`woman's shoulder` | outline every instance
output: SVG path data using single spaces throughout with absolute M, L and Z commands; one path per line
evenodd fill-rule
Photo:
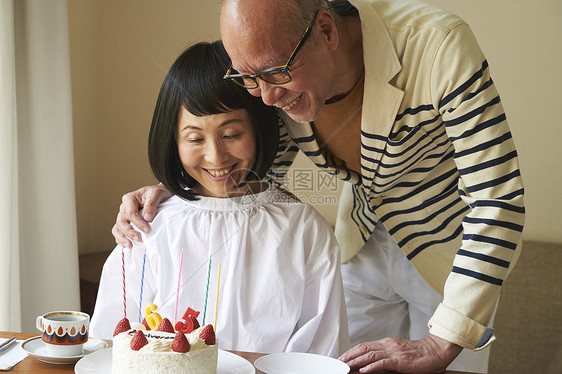
M 269 198 L 270 204 L 278 208 L 282 208 L 287 215 L 291 217 L 294 221 L 293 223 L 304 224 L 313 224 L 323 226 L 331 227 L 322 215 L 311 205 L 300 200 L 298 196 L 287 190 L 275 187 L 269 190 L 270 194 Z
M 160 204 L 156 214 L 152 222 L 150 222 L 151 230 L 151 234 L 158 232 L 168 227 L 176 221 L 190 214 L 195 209 L 191 202 L 177 196 L 173 196 Z
M 155 217 L 155 221 L 158 219 L 162 219 L 166 217 L 170 217 L 182 212 L 187 211 L 193 207 L 190 201 L 182 198 L 176 195 L 175 195 L 164 201 L 159 205 L 157 213 Z
M 161 203 L 159 207 L 159 211 L 166 210 L 180 209 L 184 209 L 188 207 L 190 205 L 192 205 L 190 201 L 183 198 L 177 195 L 174 195 L 169 198 Z
M 298 197 L 289 191 L 283 188 L 279 187 L 275 187 L 271 186 L 267 191 L 268 197 L 270 203 L 281 203 L 288 204 L 305 205 Z

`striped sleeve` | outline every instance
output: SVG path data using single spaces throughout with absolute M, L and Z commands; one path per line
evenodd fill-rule
M 468 348 L 477 349 L 492 341 L 487 327 L 499 296 L 500 288 L 517 259 L 524 221 L 523 187 L 515 146 L 498 93 L 490 75 L 490 68 L 472 33 L 466 24 L 461 24 L 448 33 L 436 55 L 431 73 L 431 93 L 433 104 L 440 112 L 454 148 L 454 160 L 459 172 L 458 193 L 470 209 L 463 220 L 462 226 L 463 230 L 462 243 L 456 254 L 451 273 L 446 282 L 444 290 L 444 300 L 430 321 L 430 332 L 434 334 Z

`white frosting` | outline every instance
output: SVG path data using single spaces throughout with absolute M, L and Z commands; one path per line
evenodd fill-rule
M 204 340 L 200 339 L 199 337 L 200 333 L 203 329 L 203 327 L 200 327 L 187 336 L 188 341 L 191 346 L 191 350 L 196 350 L 203 349 L 208 346 L 207 345 Z
M 131 329 L 136 330 L 146 330 L 146 327 L 141 323 L 136 322 L 132 322 L 131 324 L 130 322 L 131 328 Z
M 218 344 L 208 346 L 198 336 L 201 329 L 185 335 L 192 346 L 189 352 L 183 353 L 174 352 L 171 347 L 175 333 L 170 333 L 155 331 L 143 331 L 149 343 L 137 351 L 131 350 L 130 345 L 134 330 L 130 330 L 117 335 L 113 340 L 112 365 L 112 374 L 137 374 L 142 373 L 159 374 L 217 374 Z
M 140 349 L 140 351 L 145 352 L 169 352 L 171 349 L 171 342 L 167 342 L 157 339 L 152 339 L 149 343 Z

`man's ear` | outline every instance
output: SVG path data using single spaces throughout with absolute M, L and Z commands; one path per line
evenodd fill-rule
M 320 26 L 320 31 L 324 40 L 328 43 L 329 48 L 333 51 L 337 48 L 339 41 L 339 35 L 336 23 L 330 11 L 326 9 L 323 9 L 318 12 L 317 17 L 317 22 Z

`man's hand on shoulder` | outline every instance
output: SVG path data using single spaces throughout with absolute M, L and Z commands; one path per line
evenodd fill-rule
M 131 223 L 146 233 L 150 232 L 150 227 L 149 223 L 153 220 L 160 203 L 173 195 L 161 184 L 154 186 L 147 186 L 123 195 L 116 222 L 112 229 L 112 233 L 115 238 L 117 244 L 128 248 L 132 248 L 132 244 L 131 240 L 138 241 L 142 241 L 140 233 L 133 229 Z

